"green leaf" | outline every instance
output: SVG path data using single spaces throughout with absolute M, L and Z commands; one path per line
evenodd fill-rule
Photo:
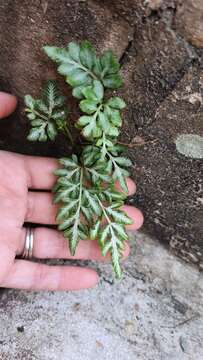
M 100 126 L 100 127 L 104 133 L 105 132 L 107 134 L 108 134 L 110 126 L 109 120 L 108 118 L 108 114 L 107 116 L 106 112 L 104 112 L 100 111 L 98 114 L 98 123 Z
M 83 88 L 82 92 L 86 99 L 87 99 L 96 103 L 97 104 L 99 102 L 92 86 L 88 86 L 84 88 Z
M 86 239 L 88 236 L 88 229 L 86 225 L 81 223 L 81 218 L 84 213 L 88 217 L 90 217 L 91 213 L 90 211 L 84 211 L 84 204 L 87 200 L 84 194 L 86 190 L 84 184 L 87 180 L 84 178 L 84 171 L 78 163 L 78 159 L 76 155 L 72 155 L 72 158 L 63 158 L 59 160 L 60 164 L 64 166 L 67 173 L 63 174 L 62 168 L 54 172 L 58 174 L 59 178 L 57 181 L 57 185 L 59 186 L 55 187 L 54 203 L 60 203 L 59 209 L 57 215 L 57 220 L 59 223 L 59 230 L 64 230 L 64 237 L 69 240 L 69 247 L 72 255 L 74 255 L 79 239 Z
M 125 102 L 119 97 L 113 97 L 109 99 L 107 103 L 109 106 L 115 109 L 121 110 L 125 108 L 126 106 Z
M 58 183 L 62 186 L 68 187 L 67 188 L 68 191 L 73 191 L 76 187 L 77 189 L 78 184 L 75 184 L 71 181 L 65 176 L 60 176 L 59 180 L 58 178 Z
M 54 203 L 56 204 L 62 202 L 66 203 L 69 202 L 70 202 L 70 196 L 71 188 L 61 187 L 59 189 L 58 188 L 54 197 Z M 74 189 L 75 188 L 72 188 L 72 192 Z
M 77 62 L 81 61 L 80 60 L 80 47 L 77 43 L 73 42 L 70 42 L 68 45 L 69 55 L 71 58 Z
M 39 111 L 37 110 L 39 110 L 43 112 L 43 113 L 47 115 L 49 114 L 49 110 L 47 106 L 44 102 L 45 101 L 40 100 L 36 99 L 38 100 L 35 100 L 35 110 Z M 44 93 L 42 96 L 44 97 Z
M 82 133 L 84 137 L 86 137 L 92 140 L 95 138 L 99 138 L 104 134 L 111 137 L 117 137 L 119 134 L 118 126 L 119 128 L 121 125 L 121 120 L 119 111 L 111 109 L 109 106 L 105 107 L 103 112 L 101 104 L 98 108 L 96 101 L 90 100 L 82 100 L 80 103 L 80 107 L 82 111 L 93 116 L 83 116 L 77 121 L 76 127 L 83 129 Z M 112 143 L 106 138 L 106 146 L 112 146 Z M 101 146 L 103 143 L 102 139 L 100 142 L 97 142 L 97 146 Z
M 86 113 L 89 114 L 93 114 L 97 109 L 97 103 L 95 101 L 91 100 L 82 100 L 79 105 L 81 110 Z
M 93 135 L 96 127 L 96 122 L 94 118 L 91 118 L 91 120 L 89 124 L 84 128 L 82 133 L 84 137 L 88 139 L 88 138 L 92 138 L 95 136 Z
M 80 85 L 88 82 L 89 78 L 88 73 L 87 73 L 83 70 L 79 68 L 77 68 L 73 71 L 70 71 L 69 75 L 67 76 L 66 80 L 68 84 L 74 87 L 76 87 L 80 86 Z
M 61 48 L 54 46 L 48 46 L 48 45 L 43 47 L 44 52 L 54 61 L 59 62 L 64 62 L 68 61 L 69 58 L 69 54 L 68 49 Z
M 61 169 L 56 169 L 54 172 L 55 175 L 58 176 L 64 176 L 68 175 L 68 170 L 67 169 L 63 169 L 59 168 Z
M 97 101 L 101 101 L 103 99 L 104 93 L 104 89 L 102 84 L 101 81 L 95 80 L 93 82 L 93 90 L 95 94 L 97 99 L 99 100 Z
M 101 221 L 99 219 L 90 229 L 90 239 L 92 240 L 96 240 L 96 239 L 98 236 L 100 228 Z
M 121 187 L 125 193 L 128 193 L 128 189 L 125 177 L 128 176 L 129 173 L 128 172 L 124 172 L 124 169 L 120 168 L 119 166 L 115 165 L 114 171 L 113 174 L 113 178 L 115 181 L 118 180 L 121 186 Z
M 126 181 L 126 177 L 129 176 L 129 172 L 124 168 L 126 167 L 128 168 L 132 164 L 130 160 L 124 157 L 120 156 L 115 156 L 112 154 L 116 154 L 121 153 L 121 149 L 116 145 L 106 152 L 106 157 L 108 160 L 108 164 L 107 169 L 112 176 L 114 181 L 118 180 L 121 186 L 121 187 L 126 194 L 128 193 L 128 189 Z
M 83 65 L 89 69 L 93 69 L 92 68 L 94 64 L 95 56 L 95 52 L 90 42 L 88 41 L 83 41 L 80 46 L 80 58 L 82 65 Z
M 121 77 L 118 74 L 120 67 L 119 63 L 112 51 L 108 50 L 103 53 L 100 58 L 96 57 L 95 50 L 89 41 L 83 41 L 80 45 L 73 42 L 68 45 L 68 48 L 60 48 L 52 46 L 45 46 L 44 51 L 51 59 L 59 64 L 58 72 L 66 77 L 67 82 L 73 87 L 73 95 L 78 98 L 82 98 L 82 90 L 85 86 L 93 84 L 94 81 L 102 82 L 105 87 L 114 89 L 119 87 L 122 83 Z M 100 95 L 96 95 L 101 99 L 103 98 L 101 86 L 100 88 Z M 125 106 L 121 102 L 118 106 Z M 82 88 L 79 87 L 83 84 Z
M 123 157 L 116 157 L 113 159 L 117 162 L 116 163 L 122 166 L 128 167 L 132 165 L 132 161 L 131 163 L 130 159 Z
M 30 120 L 34 120 L 36 117 L 36 115 L 32 113 L 28 113 L 30 114 L 27 114 L 28 119 Z
M 43 125 L 43 121 L 39 119 L 35 119 L 37 120 L 33 120 L 31 123 L 32 126 L 35 127 L 42 126 Z
M 122 211 L 118 210 L 114 210 L 110 207 L 106 208 L 106 210 L 110 216 L 114 217 L 112 218 L 119 223 L 126 224 L 124 225 L 129 225 L 133 223 L 132 219 L 131 219 Z
M 106 242 L 104 246 L 103 247 L 102 251 L 102 255 L 105 257 L 111 248 L 112 246 L 111 242 Z
M 72 158 L 68 157 L 70 158 L 64 157 L 66 158 L 61 158 L 59 159 L 59 163 L 63 165 L 68 168 L 76 168 L 78 166 L 78 162 L 77 157 Z
M 43 90 L 43 98 L 45 102 L 48 106 L 49 108 L 53 109 L 55 105 L 55 100 L 58 96 L 57 87 L 56 89 L 56 84 L 54 81 L 48 80 Z M 43 102 L 40 101 L 41 106 L 42 106 L 41 110 L 46 112 L 48 109 L 46 106 L 45 108 Z
M 74 256 L 75 254 L 76 248 L 79 241 L 78 231 L 79 223 L 78 217 L 75 221 L 73 226 L 70 231 L 69 238 L 69 244 L 71 255 Z
M 82 205 L 81 210 L 85 218 L 88 222 L 92 222 L 93 212 L 92 214 L 92 209 L 90 208 L 88 208 L 84 206 L 83 207 Z
M 112 228 L 113 226 L 114 230 L 116 230 L 119 236 L 123 238 L 121 239 L 127 240 L 128 238 L 128 236 L 124 228 L 121 224 L 117 223 L 112 223 Z
M 54 124 L 50 122 L 49 124 L 48 122 L 47 129 L 47 134 L 50 140 L 54 140 L 56 138 L 57 134 L 57 130 L 55 126 L 55 124 Z
M 97 183 L 99 181 L 104 181 L 108 182 L 110 180 L 105 167 L 104 168 L 104 163 L 100 164 L 101 163 L 97 162 L 92 167 L 86 168 L 86 172 L 89 173 L 91 180 L 93 184 Z
M 31 95 L 26 95 L 24 98 L 25 105 L 29 108 L 30 108 L 31 111 L 33 109 L 35 104 L 35 100 L 33 99 Z
M 118 137 L 119 133 L 119 131 L 115 126 L 111 126 L 108 131 L 107 134 L 112 137 Z
M 104 90 L 103 86 L 101 82 L 97 80 L 93 80 L 93 84 L 89 86 L 87 86 L 82 89 L 82 93 L 85 97 L 87 99 L 96 103 L 97 104 L 101 102 L 103 98 L 104 94 Z
M 126 194 L 128 193 L 128 189 L 125 177 L 129 175 L 129 171 L 128 173 L 125 174 L 127 175 L 123 175 L 123 171 L 121 172 L 118 168 L 114 171 L 113 175 L 113 179 L 116 180 L 118 180 L 120 184 L 122 189 Z
M 121 279 L 122 273 L 120 265 L 120 261 L 119 261 L 120 259 L 119 252 L 116 247 L 115 249 L 114 247 L 114 249 L 111 253 L 112 262 L 114 271 L 117 278 L 120 279 Z
M 103 248 L 105 241 L 107 238 L 110 232 L 110 227 L 108 224 L 106 227 L 102 229 L 100 237 L 100 245 L 102 245 L 102 249 Z
M 69 199 L 69 204 L 60 208 L 57 214 L 57 221 L 60 221 L 64 218 L 69 216 L 71 210 L 77 206 L 78 200 L 79 199 L 73 200 Z
M 78 128 L 82 128 L 87 125 L 92 121 L 92 116 L 88 116 L 84 115 L 85 116 L 81 116 L 77 122 L 77 126 Z
M 86 190 L 85 189 L 84 194 L 87 199 L 90 206 L 98 216 L 101 214 L 101 209 L 98 203 L 97 198 L 93 196 Z
M 62 63 L 58 68 L 58 70 L 59 74 L 67 76 L 67 74 L 71 74 L 70 73 L 75 71 L 76 69 L 77 71 L 77 66 L 76 64 L 68 63 Z
M 122 123 L 122 118 L 121 120 L 120 112 L 117 110 L 111 110 L 109 113 L 109 115 L 111 123 L 117 127 L 121 127 Z
M 100 58 L 96 57 L 95 60 L 93 70 L 94 74 L 96 75 L 98 79 L 101 79 L 102 75 L 102 71 L 103 71 L 101 63 Z
M 112 74 L 112 75 L 107 76 L 102 80 L 103 84 L 106 88 L 115 89 L 119 88 L 122 84 L 122 80 L 120 76 L 121 75 L 116 74 Z
M 120 68 L 119 62 L 118 61 L 111 50 L 108 50 L 104 52 L 100 59 L 101 64 L 103 69 L 103 74 L 114 74 L 118 72 Z
M 92 47 L 88 42 L 84 41 L 79 45 L 73 42 L 69 44 L 68 48 L 63 49 L 63 48 L 52 47 L 46 46 L 44 49 L 46 53 L 51 59 L 59 64 L 58 70 L 60 74 L 66 76 L 66 80 L 68 84 L 75 88 L 78 88 L 73 90 L 73 94 L 78 98 L 82 98 L 82 88 L 87 85 L 91 83 L 91 69 L 94 63 L 95 56 L 94 51 Z
M 42 132 L 42 129 L 40 128 L 32 128 L 30 131 L 30 132 L 27 138 L 28 140 L 33 141 L 39 140 L 40 136 Z
M 28 140 L 33 141 L 45 141 L 49 139 L 53 141 L 56 137 L 59 130 L 63 130 L 66 123 L 67 112 L 64 106 L 65 98 L 59 94 L 56 85 L 54 81 L 50 80 L 46 84 L 42 92 L 42 99 L 34 99 L 29 95 L 25 96 L 25 103 L 27 107 L 26 110 L 28 119 L 32 121 L 31 122 L 32 128 L 28 136 Z
M 59 224 L 58 229 L 63 231 L 67 229 L 74 223 L 74 219 L 75 219 L 73 215 L 72 217 L 70 217 L 64 221 L 62 222 L 64 223 Z
M 83 95 L 83 93 L 84 85 L 80 85 L 82 86 L 78 86 L 74 88 L 73 87 L 72 95 L 77 98 L 80 99 L 82 99 Z

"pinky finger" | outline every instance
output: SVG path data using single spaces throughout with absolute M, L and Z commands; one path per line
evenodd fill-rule
M 97 273 L 93 270 L 88 268 L 84 268 L 73 266 L 51 266 L 39 263 L 32 262 L 23 260 L 16 260 L 13 265 L 8 276 L 4 280 L 4 281 L 1 285 L 2 287 L 19 289 L 40 291 L 41 290 L 63 291 L 72 290 L 77 290 L 94 287 L 98 282 L 99 279 Z

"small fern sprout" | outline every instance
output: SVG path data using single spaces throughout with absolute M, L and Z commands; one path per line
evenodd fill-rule
M 66 123 L 68 112 L 65 106 L 65 97 L 61 96 L 57 89 L 55 81 L 48 80 L 43 90 L 41 99 L 35 99 L 30 95 L 25 95 L 25 103 L 26 107 L 25 111 L 29 120 L 31 121 L 31 128 L 30 132 L 28 136 L 28 140 L 33 141 L 39 141 L 43 142 L 49 140 L 47 139 L 54 141 L 59 131 L 61 131 L 68 135 L 68 136 L 72 143 L 72 137 Z

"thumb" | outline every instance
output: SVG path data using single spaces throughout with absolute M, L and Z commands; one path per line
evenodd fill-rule
M 17 101 L 16 97 L 10 94 L 4 92 L 0 92 L 0 119 L 8 116 L 15 110 L 17 103 Z

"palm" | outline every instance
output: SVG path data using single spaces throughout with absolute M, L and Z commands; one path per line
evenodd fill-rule
M 67 259 L 71 258 L 100 260 L 102 259 L 96 242 L 90 241 L 80 242 L 75 257 L 70 256 L 66 242 L 62 235 L 56 230 L 48 228 L 44 225 L 55 225 L 56 206 L 52 204 L 52 196 L 50 191 L 55 181 L 53 173 L 57 165 L 57 161 L 53 159 L 27 156 L 1 151 L 0 156 L 0 258 L 0 284 L 4 287 L 12 287 L 24 289 L 39 289 L 60 290 L 77 289 L 90 287 L 96 284 L 98 280 L 96 272 L 88 268 L 60 266 L 49 266 L 44 264 L 24 260 L 16 259 L 16 255 L 22 254 L 25 241 L 25 228 L 22 226 L 27 222 L 43 225 L 35 228 L 33 254 L 35 258 L 43 259 L 50 258 L 60 258 Z M 133 225 L 128 226 L 131 229 L 136 229 L 140 227 L 142 223 L 142 215 L 139 210 L 129 206 L 125 206 L 125 210 L 134 221 Z M 10 113 L 12 109 L 12 96 L 0 93 L 0 105 L 3 103 L 2 112 L 0 107 L 0 118 Z M 130 194 L 134 193 L 135 187 L 133 181 L 129 179 L 127 181 Z M 128 254 L 129 250 L 126 245 L 126 251 L 124 255 Z

